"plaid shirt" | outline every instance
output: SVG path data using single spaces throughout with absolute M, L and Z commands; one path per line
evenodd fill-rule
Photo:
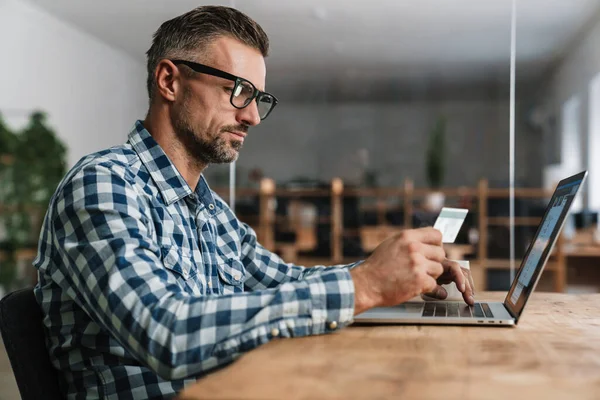
M 275 339 L 326 333 L 352 323 L 354 308 L 354 286 L 347 266 L 305 268 L 286 263 L 258 243 L 255 232 L 247 225 L 239 221 L 224 201 L 211 191 L 202 176 L 194 192 L 139 120 L 130 134 L 126 144 L 90 155 L 80 160 L 61 182 L 50 204 L 41 233 L 38 255 L 34 263 L 40 276 L 34 293 L 42 309 L 51 361 L 60 372 L 62 390 L 72 399 L 133 399 L 168 398 L 209 371 L 233 361 L 244 352 Z

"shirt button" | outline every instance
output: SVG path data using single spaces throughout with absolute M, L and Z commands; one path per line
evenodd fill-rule
M 331 330 L 335 330 L 338 326 L 337 322 L 335 321 L 333 321 L 329 323 L 329 329 Z
M 187 279 L 189 275 L 187 270 L 183 270 L 183 276 L 186 280 Z
M 280 333 L 279 329 L 275 328 L 274 327 L 271 331 L 271 335 L 274 337 L 278 337 Z
M 242 277 L 238 274 L 236 274 L 235 273 L 234 278 L 235 281 L 239 281 L 241 278 Z
M 212 287 L 212 281 L 209 280 L 208 283 L 208 287 Z
M 214 210 L 214 208 L 215 208 L 213 204 L 209 204 L 209 206 L 208 206 L 210 210 Z

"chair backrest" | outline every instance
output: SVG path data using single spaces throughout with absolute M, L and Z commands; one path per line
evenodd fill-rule
M 52 366 L 45 342 L 41 310 L 36 301 L 32 288 L 27 288 L 10 293 L 0 300 L 0 330 L 22 399 L 26 400 L 43 399 L 53 400 L 63 399 L 59 387 L 57 370 Z

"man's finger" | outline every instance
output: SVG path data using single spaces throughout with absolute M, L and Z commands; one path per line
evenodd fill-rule
M 435 279 L 429 276 L 428 276 L 423 284 L 421 293 L 427 293 L 436 291 L 437 286 L 438 287 L 437 283 Z
M 438 230 L 431 227 L 423 227 L 425 228 L 414 229 L 408 230 L 403 232 L 407 239 L 433 245 L 442 246 L 442 233 Z
M 436 286 L 437 284 L 437 280 L 444 272 L 444 268 L 442 264 L 441 263 L 428 260 L 425 260 L 424 262 L 427 273 L 427 274 L 435 280 L 436 280 Z
M 455 261 L 445 259 L 443 263 L 444 271 L 444 275 L 449 275 L 456 284 L 456 286 L 460 292 L 464 294 L 466 289 L 467 285 L 466 279 L 459 264 Z
M 419 253 L 429 260 L 441 263 L 446 259 L 445 251 L 442 247 L 421 242 L 413 241 L 408 244 L 409 250 L 415 252 Z
M 470 270 L 462 268 L 461 269 L 463 273 L 466 277 L 466 286 L 465 290 L 462 294 L 464 299 L 466 303 L 472 306 L 475 302 L 474 297 L 475 293 L 474 289 L 474 285 L 470 271 Z
M 475 288 L 474 283 L 470 269 L 462 268 L 460 269 L 462 270 L 464 275 L 467 277 L 467 281 L 470 287 L 473 297 L 475 294 Z
M 439 285 L 437 285 L 435 289 L 432 292 L 424 293 L 424 295 L 433 298 L 440 300 L 443 300 L 447 298 L 448 294 L 446 290 L 446 289 Z

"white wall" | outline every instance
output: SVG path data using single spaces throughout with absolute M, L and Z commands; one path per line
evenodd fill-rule
M 600 160 L 599 156 L 600 152 L 600 74 L 597 74 L 590 84 L 588 100 L 589 102 L 589 124 L 587 150 L 587 155 L 589 175 L 588 186 L 590 189 L 588 192 L 588 204 L 591 209 L 600 211 Z
M 576 93 L 587 93 L 589 83 L 594 76 L 600 71 L 600 20 L 581 38 L 583 39 L 570 49 L 554 75 L 552 84 L 554 103 L 556 106 L 560 106 Z
M 144 117 L 147 107 L 145 84 L 146 73 L 144 66 L 129 56 L 84 33 L 33 5 L 22 0 L 0 0 L 0 110 L 11 127 L 20 128 L 26 120 L 28 112 L 35 109 L 40 109 L 48 113 L 50 125 L 69 148 L 68 162 L 70 167 L 81 157 L 91 152 L 124 142 L 129 131 L 136 119 Z
M 600 210 L 600 158 L 596 155 L 600 154 L 600 125 L 594 121 L 600 111 L 600 103 L 594 106 L 595 110 L 591 109 L 590 100 L 591 93 L 590 88 L 591 83 L 600 73 L 600 21 L 597 21 L 575 46 L 569 50 L 551 78 L 548 98 L 551 106 L 559 122 L 556 126 L 563 126 L 563 117 L 572 118 L 561 111 L 570 98 L 577 98 L 581 101 L 578 115 L 581 138 L 579 143 L 582 165 L 589 170 L 587 194 L 584 198 L 584 203 L 594 210 Z M 560 144 L 568 132 L 562 129 L 556 133 L 558 137 L 556 143 Z M 568 153 L 562 152 L 562 158 L 566 158 Z M 562 164 L 571 162 L 568 160 L 560 160 Z M 594 145 L 596 148 L 587 148 Z
M 563 104 L 561 115 L 561 142 L 560 146 L 561 162 L 559 168 L 560 174 L 550 187 L 553 190 L 557 182 L 567 177 L 581 172 L 584 168 L 582 147 L 581 116 L 581 101 L 579 96 L 573 96 Z M 575 198 L 572 208 L 573 213 L 582 211 L 583 203 L 581 195 Z

